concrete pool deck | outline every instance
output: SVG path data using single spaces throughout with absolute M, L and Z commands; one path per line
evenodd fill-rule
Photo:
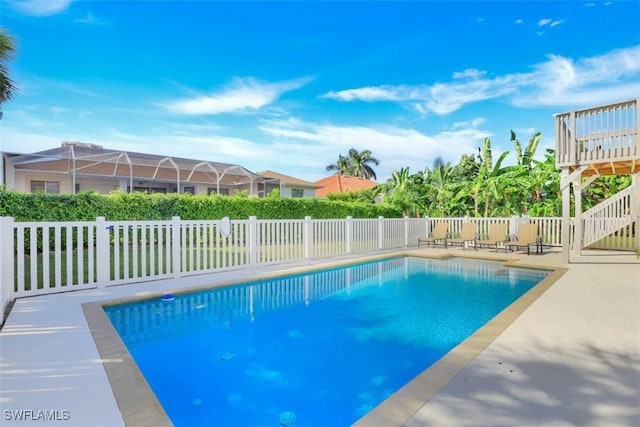
M 627 263 L 628 257 L 597 257 L 607 263 L 564 264 L 557 252 L 531 255 L 465 251 L 455 249 L 445 251 L 457 255 L 521 259 L 522 263 L 569 268 L 564 274 L 538 298 L 450 381 L 438 385 L 438 390 L 430 400 L 421 401 L 420 387 L 406 401 L 411 404 L 410 417 L 397 421 L 394 414 L 407 412 L 405 408 L 378 406 L 374 416 L 361 420 L 360 425 L 457 426 L 535 425 L 540 426 L 621 426 L 640 425 L 640 264 Z M 326 259 L 314 262 L 275 266 L 247 271 L 232 271 L 182 280 L 178 283 L 170 280 L 27 298 L 17 300 L 0 334 L 0 404 L 2 425 L 121 426 L 125 424 L 104 366 L 121 363 L 118 358 L 106 359 L 101 358 L 83 312 L 82 304 L 134 295 L 139 296 L 159 292 L 257 277 L 319 264 L 330 265 L 337 259 Z M 130 425 L 159 425 L 154 417 L 141 414 Z M 430 255 L 443 255 L 444 249 L 423 249 L 410 252 Z M 55 418 L 47 423 L 42 417 Z

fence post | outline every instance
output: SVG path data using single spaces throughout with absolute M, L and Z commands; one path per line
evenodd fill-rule
M 423 219 L 425 219 L 425 229 L 423 235 L 424 236 L 430 236 L 431 230 L 431 221 L 430 217 L 427 216 Z
M 382 250 L 383 248 L 384 250 L 384 217 L 379 215 L 378 220 L 378 249 Z
M 346 217 L 345 227 L 345 231 L 346 249 L 347 254 L 351 254 L 353 250 L 353 219 L 350 215 Z
M 171 236 L 172 258 L 172 270 L 174 278 L 179 278 L 181 275 L 181 258 L 182 254 L 181 247 L 181 231 L 181 222 L 179 216 L 173 216 L 171 222 Z
M 512 215 L 509 222 L 509 235 L 510 239 L 508 240 L 515 240 L 516 235 L 517 237 L 517 232 L 519 224 L 519 217 L 515 215 Z
M 15 248 L 14 237 L 14 221 L 13 217 L 0 217 L 0 242 L 3 242 L 0 245 L 0 287 L 2 302 L 2 313 L 0 313 L 0 326 L 4 321 L 4 311 L 7 304 L 14 300 L 14 252 Z
M 403 220 L 404 228 L 404 247 L 408 247 L 409 243 L 409 218 L 408 216 L 404 216 L 404 222 Z
M 313 242 L 314 238 L 313 233 L 313 224 L 310 216 L 305 216 L 304 221 L 303 241 L 304 245 L 304 256 L 307 260 L 314 256 L 313 249 Z
M 635 221 L 635 241 L 636 245 L 635 250 L 640 256 L 640 173 L 635 173 L 637 174 L 632 175 L 632 188 L 630 196 L 631 200 L 631 207 L 632 221 Z M 638 113 L 640 116 L 640 111 Z
M 249 265 L 254 266 L 258 264 L 258 237 L 257 216 L 249 216 L 249 231 L 248 235 L 249 239 Z
M 111 250 L 110 252 L 110 234 L 105 221 L 105 217 L 100 216 L 96 218 L 96 263 L 97 261 L 96 272 L 97 276 L 96 279 L 98 287 L 103 287 L 107 285 L 110 280 Z

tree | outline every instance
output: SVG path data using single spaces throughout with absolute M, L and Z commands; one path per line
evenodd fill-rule
M 449 203 L 453 197 L 454 189 L 451 180 L 451 173 L 452 169 L 451 162 L 444 163 L 441 157 L 437 157 L 434 161 L 433 166 L 433 172 L 431 175 L 431 185 L 435 188 L 436 194 L 436 210 L 439 216 L 449 216 L 451 212 L 448 208 Z M 448 205 L 444 205 L 446 201 Z
M 349 151 L 347 157 L 340 154 L 337 162 L 326 167 L 326 171 L 337 171 L 340 175 L 344 175 L 364 178 L 366 179 L 377 178 L 372 165 L 379 166 L 380 161 L 372 156 L 372 154 L 370 150 L 359 151 L 352 147 Z
M 526 167 L 527 169 L 531 169 L 531 164 L 541 137 L 541 132 L 537 132 L 533 134 L 526 147 L 523 155 L 521 145 L 514 131 L 511 129 L 511 140 L 514 144 L 516 153 L 517 163 L 519 165 Z
M 336 163 L 328 165 L 326 168 L 327 171 L 335 171 L 341 175 L 351 175 L 351 171 L 349 163 L 348 158 L 340 154 L 338 159 Z
M 376 194 L 383 194 L 383 201 L 397 207 L 402 211 L 403 215 L 416 215 L 416 198 L 413 192 L 412 178 L 408 167 L 398 170 L 394 170 L 390 179 L 386 182 L 375 187 Z
M 1 109 L 1 104 L 12 98 L 17 91 L 14 81 L 9 77 L 8 68 L 6 63 L 13 58 L 16 50 L 13 38 L 7 33 L 5 29 L 0 29 L 0 107 Z M 2 118 L 2 112 L 0 108 L 0 118 Z
M 373 168 L 371 165 L 379 166 L 380 162 L 377 158 L 372 157 L 372 152 L 369 150 L 358 151 L 354 148 L 350 148 L 348 155 L 348 160 L 351 167 L 352 173 L 353 176 L 360 177 L 367 179 L 376 179 L 377 177 Z

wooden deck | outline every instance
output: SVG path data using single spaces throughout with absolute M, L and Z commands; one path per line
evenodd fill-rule
M 570 172 L 582 167 L 582 176 L 605 175 L 623 175 L 640 173 L 640 135 L 639 131 L 640 113 L 640 98 L 596 107 L 562 113 L 555 115 L 556 165 L 561 168 L 569 168 Z

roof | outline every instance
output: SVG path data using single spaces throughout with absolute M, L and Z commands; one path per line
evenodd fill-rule
M 258 174 L 267 178 L 275 179 L 279 179 L 281 183 L 282 183 L 288 186 L 295 186 L 299 187 L 312 188 L 316 189 L 322 186 L 308 181 L 307 181 L 269 170 L 265 170 L 267 171 L 258 172 Z
M 364 178 L 348 176 L 337 174 L 333 175 L 314 182 L 323 187 L 316 190 L 316 196 L 321 197 L 331 193 L 341 193 L 353 191 L 361 191 L 375 187 L 378 183 Z
M 169 180 L 175 180 L 179 177 L 180 182 L 194 182 L 207 183 L 216 182 L 228 184 L 236 184 L 240 181 L 265 181 L 264 177 L 256 174 L 239 165 L 144 153 L 106 149 L 99 145 L 74 142 L 63 142 L 61 147 L 29 154 L 18 155 L 9 159 L 17 170 L 26 170 L 56 173 L 74 173 L 80 175 L 97 175 L 115 177 L 132 177 L 136 179 Z

